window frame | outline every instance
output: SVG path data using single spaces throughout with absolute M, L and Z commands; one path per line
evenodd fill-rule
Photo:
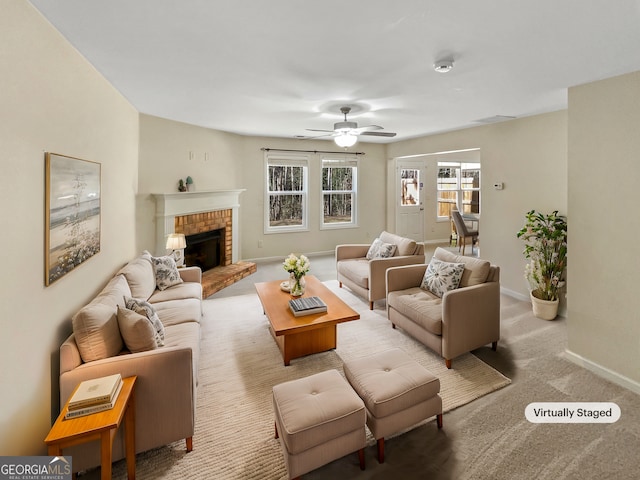
M 450 216 L 443 216 L 439 215 L 440 211 L 440 192 L 456 192 L 455 208 L 464 214 L 464 206 L 472 203 L 465 202 L 464 197 L 465 193 L 472 192 L 478 192 L 478 212 L 473 214 L 480 216 L 481 210 L 481 184 L 482 180 L 481 166 L 480 162 L 444 161 L 438 161 L 436 175 L 436 215 L 437 221 L 448 221 Z M 445 168 L 456 169 L 456 189 L 440 189 L 440 171 Z M 463 172 L 478 170 L 478 187 L 467 188 L 463 181 Z
M 352 158 L 341 156 L 336 156 L 326 155 L 321 158 L 319 186 L 320 190 L 320 230 L 329 230 L 351 228 L 358 228 L 358 207 L 359 157 Z M 351 222 L 338 222 L 326 223 L 324 212 L 324 197 L 331 194 L 351 194 Z M 352 186 L 351 190 L 326 190 L 323 188 L 324 168 L 329 166 L 340 167 L 352 167 Z
M 300 232 L 309 230 L 309 217 L 308 213 L 309 195 L 309 165 L 310 157 L 307 155 L 293 155 L 270 153 L 265 153 L 264 170 L 264 234 Z M 302 223 L 297 225 L 270 226 L 270 199 L 273 195 L 302 195 Z M 298 191 L 270 191 L 270 167 L 272 166 L 290 166 L 302 168 L 302 190 Z

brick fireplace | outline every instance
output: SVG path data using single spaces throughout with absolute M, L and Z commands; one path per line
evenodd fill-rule
M 220 229 L 224 230 L 220 265 L 203 272 L 203 296 L 206 297 L 256 271 L 256 264 L 238 261 L 240 240 L 238 224 L 239 196 L 245 190 L 219 190 L 217 191 L 189 192 L 180 192 L 164 194 L 153 194 L 156 202 L 156 238 L 155 255 L 166 255 L 166 237 L 172 233 L 183 233 L 187 236 Z

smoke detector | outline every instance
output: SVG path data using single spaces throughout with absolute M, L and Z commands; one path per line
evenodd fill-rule
M 434 70 L 437 72 L 442 73 L 446 73 L 450 71 L 453 67 L 453 61 L 449 60 L 441 60 L 434 63 Z

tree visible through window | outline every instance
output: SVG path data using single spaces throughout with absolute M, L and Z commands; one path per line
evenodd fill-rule
M 306 207 L 307 203 L 307 159 L 294 160 L 269 158 L 267 162 L 267 178 L 268 216 L 267 231 L 274 231 L 306 229 L 307 225 Z
M 356 220 L 357 160 L 327 159 L 323 159 L 322 164 L 323 226 L 334 226 L 355 225 Z

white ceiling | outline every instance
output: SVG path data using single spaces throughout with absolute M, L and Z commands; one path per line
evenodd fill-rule
M 343 119 L 338 109 L 345 104 L 354 110 L 348 118 L 362 125 L 377 124 L 398 134 L 393 138 L 363 137 L 360 141 L 389 142 L 478 124 L 477 120 L 497 116 L 520 117 L 567 108 L 567 87 L 640 70 L 640 0 L 362 0 L 340 1 L 268 0 L 30 0 L 33 5 L 142 113 L 239 134 L 290 138 L 309 134 L 305 128 L 332 129 L 333 123 Z M 447 74 L 435 72 L 432 64 L 440 59 L 453 59 L 455 68 Z

